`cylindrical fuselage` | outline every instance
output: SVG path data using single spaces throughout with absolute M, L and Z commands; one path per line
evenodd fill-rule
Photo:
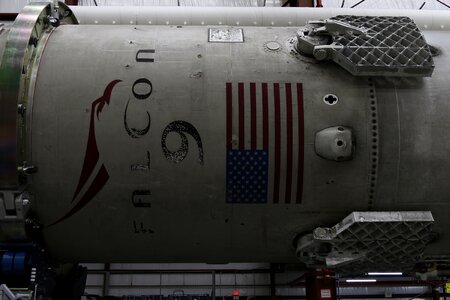
M 235 34 L 235 43 L 215 42 L 207 27 L 161 26 L 142 26 L 64 25 L 54 30 L 47 41 L 40 61 L 32 98 L 27 112 L 31 129 L 28 135 L 29 161 L 39 168 L 30 185 L 35 214 L 42 224 L 45 245 L 54 256 L 65 261 L 136 261 L 190 261 L 217 262 L 240 261 L 296 261 L 293 243 L 296 236 L 320 226 L 332 226 L 352 211 L 379 210 L 431 210 L 436 221 L 436 230 L 441 232 L 440 240 L 427 249 L 429 255 L 447 254 L 450 240 L 441 229 L 449 225 L 448 216 L 450 187 L 447 183 L 449 136 L 447 121 L 450 110 L 447 100 L 450 88 L 446 79 L 450 46 L 448 32 L 428 32 L 425 36 L 428 42 L 442 51 L 435 58 L 435 70 L 432 78 L 379 78 L 355 77 L 332 62 L 316 63 L 311 59 L 292 54 L 291 42 L 296 33 L 295 27 L 215 27 L 218 35 Z M 352 160 L 339 162 L 324 159 L 316 154 L 315 141 L 317 131 L 340 125 L 352 129 L 356 146 Z M 334 95 L 339 101 L 332 103 L 326 102 L 326 95 Z

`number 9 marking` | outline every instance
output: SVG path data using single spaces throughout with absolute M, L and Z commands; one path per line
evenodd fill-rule
M 183 161 L 186 157 L 188 153 L 189 149 L 189 143 L 188 139 L 185 134 L 187 134 L 193 137 L 197 144 L 198 150 L 198 162 L 203 166 L 203 148 L 201 138 L 198 132 L 195 127 L 191 124 L 187 122 L 178 120 L 179 121 L 174 121 L 167 125 L 163 132 L 162 137 L 162 149 L 166 158 L 170 161 L 174 163 L 179 163 Z M 179 134 L 181 140 L 181 144 L 178 150 L 172 151 L 167 148 L 166 141 L 168 134 L 173 132 Z

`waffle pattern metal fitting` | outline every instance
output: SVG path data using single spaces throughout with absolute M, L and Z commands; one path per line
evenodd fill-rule
M 404 212 L 353 212 L 336 225 L 330 228 L 316 228 L 311 235 L 300 238 L 296 249 L 298 257 L 311 267 L 324 267 L 337 269 L 343 273 L 348 273 L 372 270 L 381 271 L 388 271 L 400 267 L 405 270 L 412 269 L 416 263 L 421 261 L 426 246 L 432 239 L 433 235 L 432 228 L 434 221 L 431 213 L 427 211 Z
M 384 17 L 340 15 L 323 21 L 312 21 L 300 30 L 299 43 L 299 49 L 309 49 L 313 46 L 313 51 L 308 51 L 318 60 L 332 60 L 355 76 L 403 76 L 428 77 L 432 75 L 434 68 L 431 50 L 420 30 L 414 22 L 408 17 Z M 326 37 L 326 44 L 322 43 Z
M 366 34 L 362 35 L 344 36 L 336 36 L 333 43 L 337 50 L 337 58 L 346 59 L 354 71 L 360 73 L 375 72 L 379 71 L 383 72 L 396 73 L 403 76 L 431 76 L 434 69 L 432 55 L 429 47 L 418 27 L 409 17 L 378 17 L 356 16 L 337 16 L 330 19 L 347 23 L 352 26 L 365 28 Z

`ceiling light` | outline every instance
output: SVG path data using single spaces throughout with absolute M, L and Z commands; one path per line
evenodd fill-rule
M 351 283 L 362 283 L 377 282 L 377 280 L 375 279 L 347 279 L 346 282 Z
M 366 273 L 370 276 L 401 276 L 404 274 L 401 272 L 368 272 L 370 273 Z

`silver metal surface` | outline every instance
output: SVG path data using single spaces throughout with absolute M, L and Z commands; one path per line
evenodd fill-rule
M 17 109 L 19 102 L 21 85 L 24 68 L 24 61 L 30 38 L 41 13 L 48 7 L 48 3 L 44 4 L 36 4 L 26 7 L 16 20 L 15 24 L 9 33 L 0 68 L 0 134 L 2 154 L 0 158 L 0 164 L 2 167 L 0 173 L 0 188 L 17 188 L 19 185 L 18 165 L 20 164 L 18 156 L 20 152 L 18 148 L 18 132 Z
M 6 41 L 6 37 L 8 32 L 11 25 L 4 25 L 4 24 L 0 26 L 0 57 L 3 57 L 3 52 L 5 47 Z
M 32 121 L 32 164 L 38 167 L 38 173 L 32 175 L 35 210 L 45 227 L 43 233 L 50 252 L 62 259 L 85 261 L 165 261 L 169 256 L 171 261 L 296 261 L 292 247 L 292 237 L 319 222 L 338 218 L 349 209 L 367 209 L 366 192 L 370 186 L 366 171 L 370 164 L 368 147 L 370 126 L 367 121 L 370 110 L 370 86 L 366 79 L 353 77 L 344 70 L 333 65 L 324 66 L 300 61 L 284 47 L 279 52 L 267 52 L 263 50 L 266 41 L 275 41 L 282 45 L 296 33 L 294 28 L 268 28 L 244 27 L 245 43 L 208 43 L 208 31 L 204 27 L 148 26 L 82 26 L 59 26 L 50 37 L 42 57 L 35 88 Z M 238 115 L 238 83 L 256 83 L 258 99 L 262 98 L 261 83 L 268 83 L 269 113 L 273 116 L 275 111 L 274 82 L 281 86 L 281 104 L 286 103 L 286 83 L 303 85 L 304 143 L 297 142 L 300 129 L 293 128 L 293 147 L 298 145 L 304 149 L 303 190 L 301 195 L 286 204 L 286 183 L 280 184 L 279 204 L 274 202 L 273 189 L 269 190 L 266 204 L 234 204 L 226 202 L 226 82 L 236 84 L 233 96 L 234 117 Z M 110 178 L 96 197 L 73 215 L 56 224 L 49 226 L 77 206 L 72 201 L 82 169 L 89 135 L 93 102 L 104 94 L 106 86 L 116 80 L 122 80 L 112 90 L 110 102 L 95 119 L 95 133 L 99 153 L 98 168 L 104 163 Z M 351 127 L 358 141 L 354 159 L 339 166 L 333 161 L 327 161 L 314 154 L 315 132 L 337 124 Z M 197 129 L 202 141 L 203 164 L 200 163 L 198 145 L 194 137 L 186 134 L 189 150 L 182 161 L 166 157 L 161 140 L 165 136 L 167 150 L 176 151 L 183 143 L 183 137 L 172 132 L 167 134 L 167 125 L 176 120 L 190 122 Z M 298 155 L 293 155 L 291 196 L 297 192 Z M 83 231 L 83 240 L 94 241 L 96 249 L 87 253 L 77 248 L 83 243 L 75 237 Z M 287 136 L 287 109 L 280 108 L 280 133 Z M 274 128 L 270 125 L 269 165 L 274 166 Z M 125 118 L 129 128 L 147 129 L 150 114 L 149 132 L 138 138 L 126 130 Z M 323 96 L 330 93 L 339 95 L 340 101 L 331 107 L 323 102 Z M 292 93 L 293 124 L 298 124 L 296 91 Z M 139 50 L 155 50 L 145 56 L 149 61 L 135 61 Z M 98 171 L 94 169 L 81 194 L 85 193 Z M 147 100 L 135 99 L 132 86 L 137 93 L 145 95 L 152 91 Z M 329 206 L 330 196 L 340 202 L 338 206 Z M 287 162 L 283 160 L 279 169 L 285 173 Z M 100 251 L 113 244 L 116 251 Z M 246 87 L 244 97 L 250 100 L 250 90 Z M 239 127 L 233 126 L 233 135 L 238 137 Z M 281 154 L 285 155 L 287 147 L 283 142 Z M 178 243 L 184 244 L 184 250 L 179 252 Z M 318 215 L 311 216 L 311 211 L 321 211 Z M 151 88 L 142 78 L 151 80 Z M 60 239 L 61 234 L 73 238 Z
M 292 239 L 299 233 L 316 228 L 318 224 L 336 223 L 351 211 L 364 210 L 372 206 L 380 210 L 396 207 L 395 201 L 407 194 L 411 203 L 418 202 L 422 185 L 416 185 L 417 193 L 413 196 L 405 185 L 401 194 L 379 192 L 395 182 L 386 183 L 386 177 L 379 183 L 381 171 L 384 175 L 395 150 L 378 155 L 378 147 L 395 146 L 395 140 L 376 133 L 380 123 L 395 131 L 395 120 L 384 112 L 396 101 L 385 102 L 395 96 L 395 89 L 382 83 L 364 78 L 356 78 L 335 64 L 319 64 L 300 59 L 285 48 L 278 52 L 263 52 L 264 43 L 274 40 L 283 45 L 296 34 L 295 28 L 244 28 L 247 38 L 244 43 L 208 43 L 205 27 L 135 26 L 87 26 L 60 26 L 50 37 L 42 57 L 36 84 L 32 131 L 33 163 L 40 171 L 32 176 L 37 215 L 44 224 L 50 224 L 75 207 L 71 203 L 86 151 L 92 102 L 101 96 L 108 82 L 122 78 L 110 101 L 96 120 L 96 134 L 101 160 L 108 169 L 110 180 L 99 194 L 78 213 L 60 223 L 44 229 L 44 237 L 51 252 L 62 259 L 84 261 L 163 261 L 169 257 L 173 261 L 268 261 L 293 261 Z M 305 128 L 303 196 L 301 205 L 268 202 L 262 205 L 227 204 L 225 200 L 225 148 L 225 82 L 254 82 L 302 82 L 304 89 Z M 355 155 L 352 160 L 342 164 L 320 158 L 314 152 L 315 132 L 337 124 L 352 128 L 357 141 Z M 202 137 L 204 158 L 204 165 L 199 164 L 196 141 L 189 136 L 190 151 L 183 162 L 175 164 L 165 159 L 160 140 L 166 126 L 174 120 L 186 120 L 195 126 Z M 147 78 L 152 81 L 152 94 L 147 101 L 130 102 L 126 116 L 133 128 L 145 128 L 148 122 L 147 111 L 152 116 L 148 138 L 131 139 L 124 127 L 124 112 L 129 99 L 134 99 L 132 88 L 136 79 Z M 146 203 L 146 208 L 133 208 L 132 196 L 135 190 L 150 190 L 135 203 Z M 80 247 L 79 232 L 83 232 L 83 241 L 94 241 L 97 250 L 86 253 Z M 448 241 L 443 234 L 442 239 L 428 254 L 445 253 Z M 142 49 L 155 49 L 146 55 L 154 62 L 136 62 L 136 53 Z M 332 106 L 325 104 L 322 97 L 328 94 L 339 95 L 339 102 Z M 177 136 L 167 135 L 167 148 L 174 150 L 179 146 Z M 430 205 L 409 205 L 407 200 L 398 210 L 426 208 Z M 147 153 L 151 153 L 148 171 L 133 171 L 137 163 L 147 167 Z M 434 42 L 443 50 L 437 61 L 445 61 L 447 45 Z M 439 77 L 426 79 L 415 79 L 416 82 L 431 81 L 442 89 Z M 175 242 L 173 236 L 180 237 L 185 249 L 180 253 Z M 382 105 L 376 105 L 375 90 L 381 90 Z M 437 229 L 445 228 L 446 217 L 440 215 Z M 414 102 L 422 110 L 430 105 L 430 101 Z M 138 84 L 139 93 L 146 94 L 149 90 L 145 84 Z M 84 49 L 89 49 L 89 56 L 69 55 L 64 53 L 83 53 Z M 444 194 L 434 194 L 434 199 L 445 202 Z M 414 92 L 428 93 L 416 83 Z M 434 206 L 430 206 L 436 214 L 447 210 Z M 437 72 L 445 72 L 445 66 L 440 62 Z M 405 131 L 411 141 L 416 131 Z M 254 234 L 267 227 L 267 234 Z M 411 160 L 407 166 L 414 169 L 415 161 Z M 113 246 L 116 252 L 101 251 Z M 62 65 L 66 67 L 55 73 L 55 68 Z M 282 127 L 287 123 L 283 112 Z M 440 111 L 447 111 L 444 101 Z M 202 244 L 203 239 L 210 241 L 207 246 Z M 404 108 L 413 102 L 405 100 Z M 274 114 L 274 106 L 269 106 L 269 111 Z M 184 225 L 175 227 L 173 222 Z M 72 239 L 60 239 L 68 235 Z
M 351 271 L 363 272 L 367 270 L 393 270 L 400 269 L 405 270 L 411 267 L 422 258 L 426 246 L 432 239 L 432 227 L 434 220 L 430 212 L 422 212 L 418 211 L 410 212 L 354 212 L 345 218 L 341 222 L 330 228 L 316 228 L 311 235 L 301 238 L 297 246 L 297 254 L 300 260 L 313 267 L 323 267 L 338 268 L 340 272 Z
M 337 15 L 374 16 L 405 16 L 414 20 L 421 30 L 444 31 L 450 30 L 450 11 L 442 10 L 438 11 L 408 10 L 391 9 L 387 10 L 367 9 L 341 9 L 337 10 L 333 8 L 310 8 L 304 7 L 298 8 L 266 7 L 241 7 L 237 8 L 225 7 L 216 8 L 212 7 L 131 7 L 133 6 L 123 7 L 104 6 L 100 7 L 73 6 L 71 8 L 77 16 L 81 24 L 112 25 L 179 25 L 184 26 L 188 25 L 199 26 L 266 26 L 273 27 L 304 26 L 308 21 L 326 19 Z
M 27 212 L 30 207 L 30 197 L 24 190 L 27 183 L 27 177 L 37 171 L 36 167 L 27 162 L 31 159 L 31 152 L 27 150 L 26 145 L 31 129 L 29 119 L 31 113 L 33 94 L 34 82 L 38 69 L 39 59 L 52 28 L 47 18 L 52 14 L 57 17 L 61 14 L 61 22 L 76 23 L 72 13 L 64 4 L 53 8 L 47 3 L 35 3 L 26 7 L 16 20 L 14 24 L 8 31 L 8 35 L 0 45 L 0 53 L 3 57 L 0 68 L 0 116 L 0 203 L 0 240 L 20 242 L 27 241 L 25 225 Z
M 19 110 L 29 120 L 26 135 L 28 153 L 26 167 L 35 166 L 39 171 L 29 176 L 30 210 L 43 225 L 41 233 L 49 254 L 62 261 L 111 262 L 199 262 L 262 261 L 297 262 L 293 242 L 300 234 L 336 224 L 352 211 L 431 211 L 435 219 L 436 242 L 426 246 L 425 257 L 449 257 L 450 239 L 446 232 L 449 225 L 448 144 L 450 132 L 446 124 L 450 110 L 447 79 L 450 44 L 447 32 L 424 32 L 428 43 L 439 48 L 433 78 L 376 78 L 356 77 L 337 65 L 299 55 L 292 46 L 298 29 L 294 27 L 264 27 L 239 25 L 245 34 L 245 41 L 236 43 L 208 43 L 209 34 L 206 26 L 144 26 L 135 24 L 131 26 L 65 25 L 43 35 L 27 68 L 31 71 L 25 94 L 30 102 Z M 269 181 L 266 202 L 229 202 L 227 181 L 229 152 L 250 153 L 255 135 L 252 128 L 256 128 L 256 154 L 267 155 Z M 351 129 L 356 141 L 353 158 L 343 163 L 323 159 L 315 153 L 315 133 L 338 124 Z M 266 150 L 263 146 L 263 117 L 266 113 L 269 121 Z M 331 105 L 324 101 L 324 95 L 338 95 L 340 100 Z M 269 50 L 268 43 L 280 44 L 279 50 Z M 246 201 L 246 182 L 242 192 L 235 192 Z M 209 28 L 235 28 L 215 25 Z M 274 177 L 281 181 L 276 189 Z M 343 256 L 334 256 L 336 264 Z M 263 106 L 267 94 L 267 110 Z
M 20 180 L 19 171 L 23 170 L 28 167 L 25 159 L 26 155 L 25 140 L 26 133 L 25 131 L 26 125 L 24 114 L 19 114 L 20 110 L 24 110 L 28 104 L 26 95 L 29 83 L 29 78 L 31 70 L 30 63 L 36 53 L 36 48 L 39 40 L 49 26 L 46 22 L 46 17 L 51 14 L 49 2 L 40 3 L 36 2 L 24 8 L 22 12 L 17 18 L 8 33 L 0 67 L 0 147 L 2 154 L 0 157 L 0 189 L 14 189 L 19 187 L 24 182 Z M 68 7 L 61 3 L 63 11 L 69 11 Z M 70 20 L 74 20 L 71 14 L 69 18 L 62 18 L 62 21 Z

